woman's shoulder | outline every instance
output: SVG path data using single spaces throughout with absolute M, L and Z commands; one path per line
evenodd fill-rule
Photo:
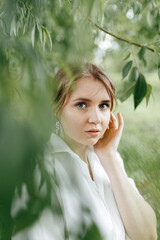
M 77 175 L 78 179 L 83 173 L 86 173 L 86 167 L 87 169 L 86 163 L 82 161 L 78 155 L 71 150 L 71 149 L 61 137 L 53 133 L 52 133 L 49 141 L 46 147 L 45 155 L 44 160 L 46 169 L 51 173 L 54 170 L 59 176 L 63 175 L 63 176 L 67 173 L 68 176 L 70 176 L 70 179 L 73 175 Z

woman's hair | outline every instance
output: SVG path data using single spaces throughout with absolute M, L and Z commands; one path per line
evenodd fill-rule
M 117 103 L 115 95 L 115 89 L 111 81 L 104 71 L 102 69 L 95 65 L 91 63 L 85 63 L 77 65 L 71 64 L 67 65 L 60 69 L 59 70 L 54 78 L 54 85 L 56 85 L 56 93 L 54 94 L 53 103 L 53 107 L 54 115 L 59 118 L 62 109 L 69 95 L 74 89 L 75 83 L 78 79 L 86 77 L 92 77 L 96 80 L 101 81 L 104 85 L 105 86 L 111 100 L 111 110 L 113 109 L 114 101 Z

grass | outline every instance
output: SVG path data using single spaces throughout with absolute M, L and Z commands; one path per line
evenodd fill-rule
M 160 239 L 160 172 L 160 109 L 159 105 L 160 101 L 160 80 L 158 80 L 157 73 L 153 72 L 147 74 L 147 82 L 152 84 L 153 88 L 153 96 L 151 96 L 148 107 L 146 107 L 146 103 L 147 102 L 143 101 L 138 108 L 134 111 L 133 95 L 126 101 L 122 103 L 119 102 L 116 112 L 120 111 L 123 115 L 125 124 L 123 134 L 119 148 L 119 152 L 120 152 L 124 160 L 125 166 L 127 172 L 130 177 L 133 177 L 140 192 L 146 201 L 149 202 L 152 207 L 155 211 L 157 218 L 157 232 Z M 115 80 L 116 87 L 118 87 L 121 80 L 121 75 L 118 73 L 111 76 L 111 78 Z

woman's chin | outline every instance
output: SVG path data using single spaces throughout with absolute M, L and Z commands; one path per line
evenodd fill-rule
M 96 144 L 98 142 L 99 138 L 98 139 L 96 138 L 91 138 L 93 139 L 89 139 L 87 142 L 89 143 L 86 145 L 92 145 L 92 146 Z

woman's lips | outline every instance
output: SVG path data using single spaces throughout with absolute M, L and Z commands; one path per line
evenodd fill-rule
M 97 136 L 101 133 L 100 132 L 99 130 L 90 130 L 88 131 L 84 131 L 88 134 L 86 135 L 93 136 Z

